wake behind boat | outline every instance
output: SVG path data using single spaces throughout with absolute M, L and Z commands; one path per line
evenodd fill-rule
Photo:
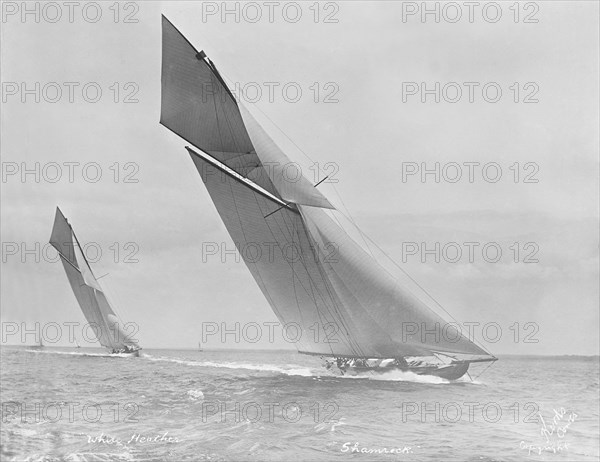
M 294 177 L 291 181 L 287 169 L 293 163 L 234 94 L 213 62 L 204 51 L 199 51 L 163 16 L 161 124 L 194 146 L 186 148 L 224 223 L 239 252 L 278 319 L 285 325 L 300 326 L 296 347 L 300 353 L 326 357 L 326 367 L 337 367 L 341 373 L 368 371 L 381 372 L 396 369 L 437 376 L 454 380 L 466 373 L 471 363 L 497 360 L 494 356 L 457 331 L 447 328 L 449 323 L 427 303 L 394 277 L 338 224 L 343 216 L 317 188 L 322 181 L 314 185 L 296 169 Z M 332 242 L 336 248 L 335 259 L 329 258 Z M 249 247 L 260 247 L 260 252 L 248 252 Z
M 111 354 L 121 356 L 139 356 L 140 346 L 123 330 L 123 326 L 107 299 L 84 254 L 77 238 L 72 228 L 58 207 L 57 208 L 50 243 L 58 252 L 72 289 L 83 313 L 89 324 L 93 329 L 100 344 L 109 350 Z

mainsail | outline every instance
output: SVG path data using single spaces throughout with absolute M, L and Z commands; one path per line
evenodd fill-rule
M 391 275 L 356 243 L 330 216 L 331 203 L 304 176 L 290 181 L 283 173 L 289 159 L 243 105 L 237 101 L 212 62 L 203 51 L 198 52 L 168 20 L 163 17 L 163 47 L 161 123 L 196 147 L 186 147 L 224 223 L 243 259 L 274 312 L 286 328 L 288 338 L 293 338 L 298 350 L 303 353 L 337 357 L 362 358 L 395 358 L 436 355 L 440 353 L 473 360 L 492 357 L 488 353 L 466 337 Z
M 57 208 L 50 243 L 58 252 L 73 291 L 90 328 L 101 345 L 112 350 L 139 349 L 136 341 L 124 331 L 124 327 L 109 303 L 97 279 L 94 275 L 72 228 L 58 207 Z

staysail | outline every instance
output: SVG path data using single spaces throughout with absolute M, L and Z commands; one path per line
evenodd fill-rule
M 110 305 L 83 252 L 72 228 L 58 207 L 57 208 L 50 243 L 58 252 L 70 284 L 82 311 L 90 327 L 88 336 L 95 335 L 101 345 L 112 350 L 121 350 L 127 347 L 131 349 L 139 349 L 137 342 L 126 333 L 123 325 Z
M 163 17 L 163 50 L 161 122 L 198 149 L 186 148 L 240 254 L 271 307 L 300 352 L 327 356 L 361 358 L 392 358 L 435 355 L 439 353 L 473 358 L 490 357 L 489 353 L 475 344 L 394 278 L 372 257 L 363 250 L 328 214 L 333 205 L 305 178 L 287 179 L 282 168 L 265 168 L 274 165 L 284 165 L 289 159 L 254 118 L 236 99 L 204 52 L 198 52 L 168 20 Z M 212 99 L 201 90 L 211 84 Z M 259 171 L 258 180 L 251 175 Z

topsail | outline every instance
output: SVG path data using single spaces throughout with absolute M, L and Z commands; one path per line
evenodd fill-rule
M 445 355 L 475 360 L 492 356 L 475 344 L 393 277 L 372 257 L 363 250 L 330 216 L 331 203 L 304 177 L 290 181 L 283 172 L 289 159 L 243 105 L 237 101 L 214 64 L 203 51 L 198 52 L 168 20 L 163 17 L 163 46 L 161 123 L 193 145 L 187 149 L 228 231 L 250 271 L 274 312 L 288 330 L 297 330 L 295 343 L 300 352 L 342 358 L 397 358 Z
M 50 243 L 58 252 L 72 289 L 83 313 L 91 328 L 101 345 L 112 350 L 136 350 L 140 348 L 134 339 L 124 331 L 124 327 L 110 305 L 81 248 L 72 228 L 58 207 L 57 208 Z

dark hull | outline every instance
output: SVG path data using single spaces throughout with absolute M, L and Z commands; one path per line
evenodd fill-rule
M 470 364 L 465 362 L 447 366 L 428 368 L 422 368 L 428 370 L 419 371 L 419 368 L 407 369 L 420 375 L 430 375 L 439 377 L 448 380 L 456 380 L 460 378 L 467 373 Z
M 398 370 L 405 372 L 411 372 L 420 375 L 427 375 L 439 377 L 448 380 L 456 380 L 462 377 L 468 370 L 469 366 L 468 362 L 455 363 L 455 364 L 439 366 L 414 366 L 400 367 L 396 366 L 388 367 L 349 367 L 342 373 L 357 374 L 365 372 L 378 373 L 380 374 Z

